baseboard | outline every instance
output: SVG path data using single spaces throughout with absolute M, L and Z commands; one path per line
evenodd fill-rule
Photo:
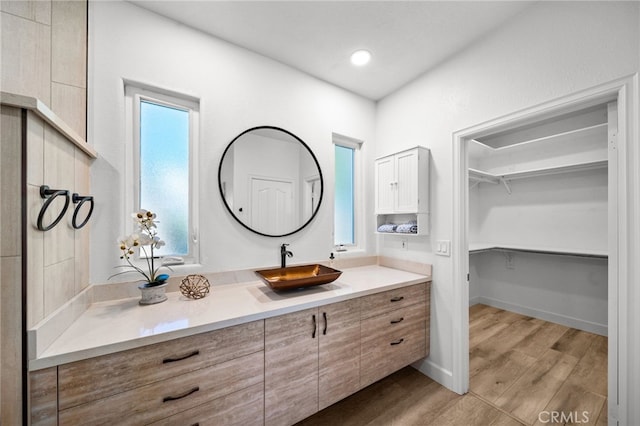
M 469 306 L 472 306 L 480 303 L 484 303 L 480 300 L 482 299 L 481 296 L 475 296 L 477 297 L 470 298 L 469 301 Z
M 453 388 L 453 377 L 452 372 L 432 362 L 430 358 L 426 358 L 412 364 L 411 366 L 427 376 L 450 390 L 454 391 Z
M 608 326 L 605 324 L 601 324 L 542 310 L 532 308 L 495 299 L 482 296 L 474 297 L 472 303 L 470 299 L 470 306 L 480 303 L 502 309 L 536 318 L 585 331 L 604 336 L 608 336 Z

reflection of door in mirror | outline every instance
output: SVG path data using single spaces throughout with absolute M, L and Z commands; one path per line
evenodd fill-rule
M 263 233 L 276 235 L 286 233 L 293 219 L 293 182 L 291 181 L 267 178 L 251 177 L 251 201 L 250 206 L 251 228 Z
M 321 184 L 319 175 L 316 175 L 305 178 L 305 185 L 303 191 L 303 220 L 310 218 L 319 206 L 320 199 L 321 193 Z

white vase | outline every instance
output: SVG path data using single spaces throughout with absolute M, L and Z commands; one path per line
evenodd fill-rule
M 160 303 L 166 301 L 167 297 L 165 292 L 167 284 L 166 282 L 159 285 L 149 286 L 147 282 L 138 286 L 141 291 L 141 298 L 139 302 L 140 305 L 148 305 Z

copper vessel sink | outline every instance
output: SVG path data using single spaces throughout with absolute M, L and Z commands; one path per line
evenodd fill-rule
M 296 266 L 254 271 L 272 290 L 284 290 L 301 288 L 314 286 L 329 283 L 335 280 L 340 276 L 342 272 L 332 268 L 317 264 Z

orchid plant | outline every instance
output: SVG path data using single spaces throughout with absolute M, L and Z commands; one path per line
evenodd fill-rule
M 109 278 L 127 273 L 136 272 L 142 275 L 146 282 L 145 286 L 150 287 L 163 284 L 169 277 L 170 275 L 157 273 L 163 268 L 171 269 L 166 266 L 160 265 L 156 267 L 155 263 L 154 250 L 166 245 L 157 234 L 157 227 L 156 214 L 143 209 L 132 214 L 132 218 L 136 224 L 136 232 L 124 237 L 120 237 L 118 241 L 121 254 L 120 259 L 127 261 L 126 265 L 117 266 L 117 268 L 126 268 L 131 269 L 113 275 Z M 138 247 L 141 253 L 140 257 L 146 261 L 146 270 L 136 265 L 132 262 L 132 257 Z

